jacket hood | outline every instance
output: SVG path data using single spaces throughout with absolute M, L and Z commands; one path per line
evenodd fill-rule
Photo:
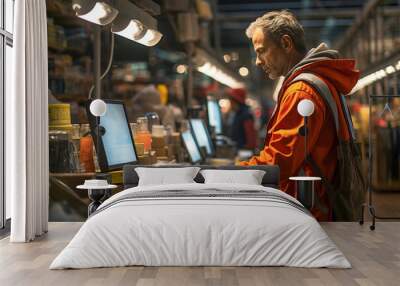
M 317 75 L 333 84 L 340 93 L 344 94 L 348 94 L 356 84 L 359 78 L 359 71 L 355 69 L 355 60 L 351 59 L 340 59 L 338 51 L 329 49 L 324 42 L 317 47 L 310 50 L 302 60 L 291 69 L 285 77 L 284 86 L 301 73 L 305 72 L 309 72 Z

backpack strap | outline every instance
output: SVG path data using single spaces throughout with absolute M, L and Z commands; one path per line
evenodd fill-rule
M 339 132 L 340 128 L 338 116 L 338 111 L 336 103 L 332 94 L 329 88 L 325 82 L 318 76 L 312 73 L 301 73 L 290 82 L 293 83 L 299 81 L 304 81 L 311 85 L 315 89 L 316 89 L 320 96 L 322 96 L 324 100 L 328 105 L 331 111 L 334 118 L 336 130 L 339 139 Z M 350 113 L 348 106 L 347 106 L 345 97 L 343 94 L 339 94 L 340 103 L 340 107 L 342 108 L 345 118 L 346 123 L 353 142 L 355 141 L 355 133 Z
M 314 74 L 310 73 L 301 73 L 290 82 L 293 83 L 299 81 L 304 81 L 311 85 L 318 93 L 319 95 L 323 97 L 324 101 L 328 104 L 330 110 L 331 110 L 334 120 L 336 131 L 339 140 L 340 130 L 338 112 L 337 106 L 330 90 L 326 83 L 324 81 Z
M 342 94 L 339 95 L 342 109 L 344 111 L 344 115 L 346 119 L 347 126 L 350 132 L 352 141 L 353 140 L 354 142 L 356 138 L 355 136 L 355 133 L 353 124 L 348 106 L 347 107 L 345 96 Z

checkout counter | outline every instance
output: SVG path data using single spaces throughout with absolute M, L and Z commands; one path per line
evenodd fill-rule
M 229 139 L 222 136 L 222 118 L 217 101 L 208 102 L 207 119 L 195 118 L 182 122 L 180 132 L 175 132 L 169 127 L 161 126 L 156 114 L 152 113 L 144 117 L 139 117 L 135 123 L 129 123 L 123 101 L 109 100 L 104 99 L 107 106 L 107 113 L 99 118 L 91 115 L 88 109 L 89 124 L 71 125 L 70 116 L 65 104 L 49 105 L 50 131 L 50 221 L 84 221 L 87 216 L 87 207 L 90 202 L 86 193 L 76 189 L 76 186 L 83 184 L 85 180 L 96 178 L 99 173 L 108 174 L 107 180 L 118 187 L 112 190 L 112 194 L 122 190 L 122 169 L 125 164 L 156 165 L 170 164 L 205 164 L 218 166 L 225 165 L 233 165 L 236 153 L 235 147 Z M 97 140 L 97 134 L 101 134 L 100 140 Z

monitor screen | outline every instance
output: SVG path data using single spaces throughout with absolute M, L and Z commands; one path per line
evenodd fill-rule
M 197 163 L 201 161 L 202 159 L 202 157 L 200 151 L 192 133 L 190 130 L 186 130 L 188 131 L 182 132 L 182 139 L 191 159 L 192 163 Z
M 130 163 L 136 163 L 138 160 L 126 113 L 124 105 L 122 101 L 110 100 L 105 100 L 107 107 L 105 115 L 100 117 L 101 135 L 102 133 L 99 148 L 100 167 L 102 171 L 106 171 L 118 169 L 121 169 L 123 165 Z M 95 138 L 97 131 L 96 118 L 88 112 L 90 120 L 90 124 L 92 132 L 92 136 Z
M 190 124 L 196 140 L 199 146 L 201 147 L 205 147 L 207 152 L 207 156 L 213 156 L 214 154 L 214 150 L 211 139 L 210 134 L 207 128 L 202 119 L 190 119 Z
M 222 117 L 220 108 L 217 100 L 213 99 L 208 99 L 207 102 L 207 109 L 209 125 L 214 128 L 215 132 L 215 134 L 222 134 Z

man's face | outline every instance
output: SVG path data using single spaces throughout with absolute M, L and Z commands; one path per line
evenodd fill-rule
M 253 46 L 257 56 L 256 61 L 256 65 L 262 68 L 266 73 L 270 79 L 275 80 L 281 76 L 285 75 L 286 69 L 288 65 L 288 58 L 285 50 L 276 44 L 266 36 L 261 28 L 257 28 L 254 32 L 252 39 Z

